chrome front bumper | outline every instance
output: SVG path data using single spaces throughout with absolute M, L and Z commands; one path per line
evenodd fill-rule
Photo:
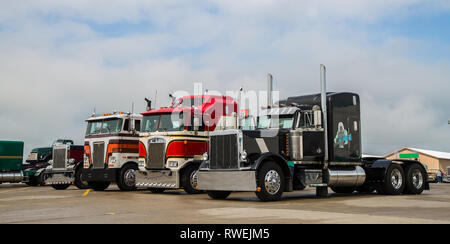
M 256 171 L 197 171 L 197 177 L 199 190 L 218 191 L 245 191 L 254 192 L 257 190 L 256 179 Z
M 144 171 L 140 170 L 136 172 L 136 187 L 141 188 L 157 188 L 172 189 L 176 189 L 180 188 L 178 173 L 169 170 L 155 171 L 148 170 Z
M 54 173 L 51 173 L 45 181 L 45 185 L 50 185 L 67 184 L 73 184 L 74 179 L 73 174 L 71 171 L 70 173 L 64 172 L 58 172 Z M 71 174 L 73 176 L 67 176 L 67 174 Z

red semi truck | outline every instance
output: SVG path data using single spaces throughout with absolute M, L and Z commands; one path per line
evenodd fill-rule
M 197 193 L 196 173 L 202 160 L 202 155 L 206 153 L 209 136 L 209 132 L 222 129 L 236 128 L 237 112 L 237 103 L 229 96 L 199 95 L 195 96 L 185 96 L 175 100 L 171 107 L 148 111 L 142 113 L 143 117 L 139 143 L 139 170 L 136 175 L 136 186 L 149 188 L 153 192 L 161 192 L 167 189 L 177 189 L 182 188 L 188 193 Z

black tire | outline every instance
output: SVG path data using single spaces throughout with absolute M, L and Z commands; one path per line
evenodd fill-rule
M 90 187 L 87 181 L 82 181 L 82 167 L 80 167 L 75 170 L 74 181 L 74 185 L 79 189 L 89 189 Z
M 194 174 L 198 171 L 199 165 L 190 165 L 185 168 L 181 176 L 181 184 L 185 192 L 189 194 L 197 194 L 203 192 L 196 189 L 197 184 L 196 181 L 196 176 L 192 174 Z
M 382 184 L 379 192 L 382 194 L 389 195 L 399 195 L 403 193 L 406 184 L 405 183 L 406 178 L 402 167 L 400 165 L 396 164 L 391 164 L 387 170 L 385 176 L 384 181 Z M 394 173 L 395 175 L 394 179 L 395 178 L 399 177 L 398 178 L 394 183 L 393 178 L 392 180 Z M 394 188 L 394 184 L 396 185 Z
M 223 200 L 227 198 L 231 193 L 230 191 L 208 191 L 207 193 L 209 197 L 213 198 L 211 199 Z
M 37 178 L 38 184 L 41 186 L 45 186 L 46 175 L 45 171 L 42 171 Z
M 109 187 L 110 183 L 111 182 L 88 182 L 90 188 L 94 190 L 95 191 L 103 191 Z
M 32 187 L 40 185 L 39 184 L 39 182 L 37 178 L 38 177 L 32 176 L 31 175 L 28 182 L 24 182 L 29 186 L 33 186 Z
M 162 193 L 166 190 L 162 188 L 149 188 L 147 189 L 151 191 L 151 192 L 156 194 L 157 193 Z
M 335 193 L 342 194 L 352 194 L 355 190 L 355 188 L 353 187 L 330 187 Z
M 427 175 L 423 168 L 420 165 L 416 164 L 411 164 L 406 167 L 405 171 L 406 183 L 404 191 L 405 194 L 420 194 L 424 191 L 426 183 L 426 179 Z
M 66 190 L 69 186 L 70 188 L 70 184 L 63 184 L 59 185 L 52 185 L 52 187 L 56 190 Z
M 135 171 L 138 170 L 138 166 L 133 164 L 126 164 L 119 172 L 118 178 L 117 180 L 117 184 L 120 190 L 125 191 L 133 191 L 137 189 L 135 185 L 136 175 Z
M 279 201 L 282 195 L 285 188 L 285 179 L 284 174 L 280 166 L 274 162 L 270 161 L 264 163 L 259 169 L 257 173 L 257 185 L 261 190 L 256 192 L 257 197 L 262 201 Z M 274 177 L 277 182 L 273 187 L 275 189 L 270 189 L 266 186 L 265 181 L 266 177 Z

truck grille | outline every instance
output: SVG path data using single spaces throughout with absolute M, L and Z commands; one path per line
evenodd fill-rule
M 94 143 L 93 146 L 92 159 L 93 157 L 93 167 L 99 169 L 103 169 L 104 167 L 105 148 L 105 144 L 103 143 Z
M 67 154 L 66 155 L 67 151 L 66 148 L 60 148 L 58 149 L 54 149 L 53 152 L 53 168 L 58 169 L 64 169 L 66 168 Z
M 165 164 L 165 142 L 154 142 L 150 141 L 148 147 L 148 153 L 146 163 L 146 168 L 151 169 L 160 169 L 164 168 Z
M 239 168 L 237 137 L 236 133 L 229 135 L 219 135 L 210 137 L 210 169 L 235 169 Z

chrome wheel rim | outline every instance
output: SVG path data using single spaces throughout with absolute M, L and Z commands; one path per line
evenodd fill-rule
M 124 183 L 128 186 L 135 186 L 136 177 L 135 170 L 133 169 L 129 169 L 125 172 L 124 177 Z
M 403 183 L 403 179 L 401 173 L 398 169 L 393 169 L 391 173 L 391 181 L 392 185 L 396 190 L 400 189 Z
M 277 171 L 275 170 L 271 170 L 267 172 L 265 176 L 265 186 L 266 190 L 269 194 L 274 195 L 279 192 L 281 185 L 281 178 Z
M 192 172 L 190 176 L 190 184 L 193 189 L 196 189 L 197 185 L 197 170 L 196 170 Z
M 423 181 L 423 176 L 420 170 L 419 169 L 415 169 L 412 173 L 412 181 L 413 185 L 416 189 L 420 189 L 422 187 L 424 180 Z

